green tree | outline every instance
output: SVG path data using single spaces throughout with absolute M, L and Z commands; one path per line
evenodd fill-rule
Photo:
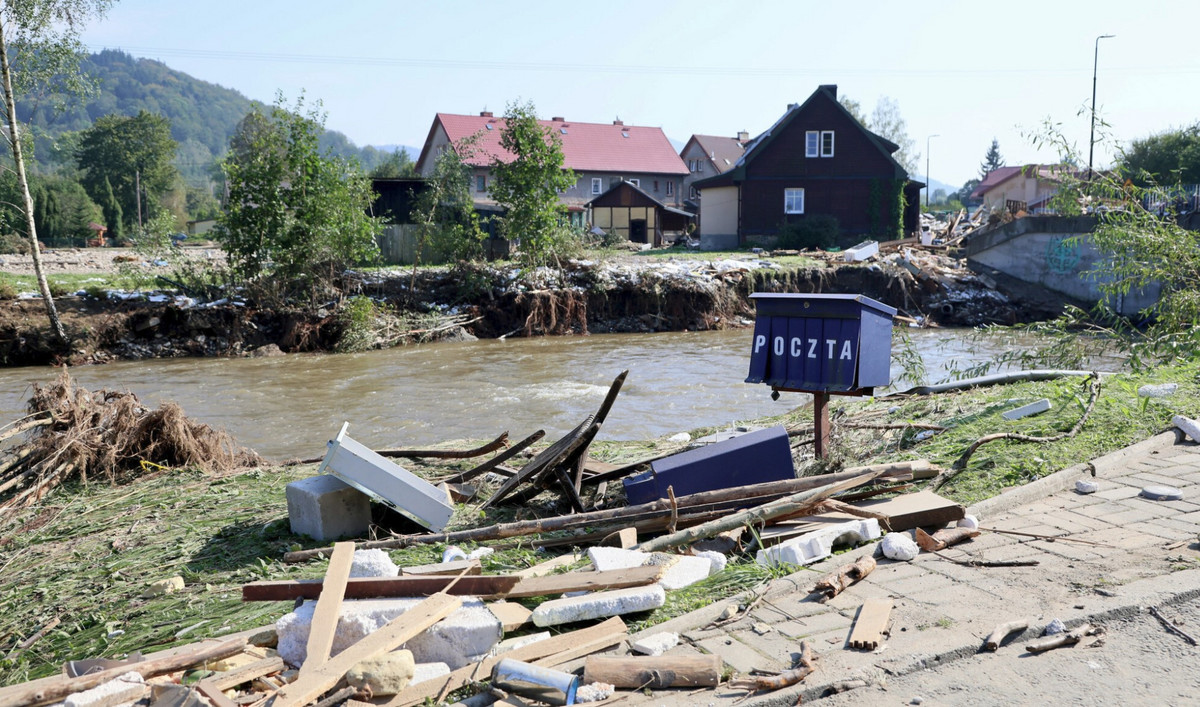
M 70 345 L 52 297 L 41 260 L 33 202 L 26 173 L 24 143 L 27 138 L 18 119 L 17 98 L 35 101 L 41 95 L 80 95 L 91 87 L 78 68 L 82 47 L 79 36 L 85 22 L 93 16 L 102 16 L 111 4 L 110 0 L 6 0 L 0 7 L 0 88 L 4 94 L 5 134 L 20 190 L 20 210 L 23 214 L 30 244 L 35 274 L 55 339 L 65 348 Z
M 508 104 L 501 136 L 501 147 L 516 157 L 507 163 L 496 159 L 491 166 L 494 181 L 490 190 L 493 198 L 507 210 L 500 222 L 503 233 L 511 240 L 519 241 L 521 256 L 528 265 L 546 264 L 574 245 L 571 232 L 563 224 L 565 208 L 558 197 L 558 191 L 568 189 L 575 181 L 574 172 L 564 168 L 564 156 L 558 135 L 538 122 L 533 104 L 515 102 Z
M 120 239 L 124 232 L 122 227 L 123 215 L 123 210 L 112 189 L 111 184 L 106 177 L 98 202 L 102 210 L 103 216 L 109 237 L 115 240 Z
M 376 241 L 381 222 L 367 214 L 374 195 L 369 180 L 354 163 L 318 149 L 324 118 L 316 109 L 305 112 L 303 97 L 289 110 L 280 95 L 268 115 L 255 110 L 243 119 L 230 142 L 230 150 L 222 164 L 228 188 L 226 211 L 218 220 L 217 236 L 224 244 L 235 272 L 250 281 L 270 271 L 287 283 L 300 283 L 313 288 L 330 283 L 348 266 L 373 261 L 379 256 Z
M 140 225 L 150 219 L 162 206 L 162 198 L 175 184 L 177 172 L 173 162 L 178 145 L 171 136 L 171 125 L 165 117 L 141 110 L 135 117 L 108 115 L 100 118 L 81 135 L 76 157 L 81 174 L 80 181 L 91 196 L 98 201 L 103 197 L 106 180 L 120 204 L 128 225 Z
M 442 151 L 435 160 L 432 172 L 426 177 L 425 188 L 415 200 L 412 215 L 417 228 L 418 256 L 425 243 L 431 244 L 441 255 L 454 260 L 472 260 L 481 257 L 483 234 L 480 230 L 470 191 L 471 169 L 464 161 L 475 151 L 475 138 L 469 137 L 456 143 L 455 148 Z M 414 261 L 414 279 L 417 265 Z
M 1148 137 L 1132 141 L 1120 162 L 1124 172 L 1139 187 L 1156 185 L 1189 184 L 1200 184 L 1200 123 L 1182 129 L 1165 131 Z
M 397 148 L 372 169 L 369 175 L 373 178 L 397 178 L 416 177 L 416 166 L 403 148 Z
M 965 204 L 970 198 L 970 196 L 979 185 L 982 180 L 976 179 L 971 179 L 966 181 L 958 191 L 951 195 L 951 199 L 956 199 Z
M 986 153 L 984 161 L 981 163 L 980 172 L 980 179 L 986 178 L 987 174 L 994 170 L 1004 166 L 1005 162 L 1000 152 L 997 139 L 994 137 Z

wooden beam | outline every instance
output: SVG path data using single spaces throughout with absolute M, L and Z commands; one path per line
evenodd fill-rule
M 314 611 L 307 646 L 306 658 L 298 673 L 302 677 L 319 668 L 328 660 L 338 622 L 340 618 L 340 611 L 354 555 L 354 542 L 339 542 L 334 544 L 334 552 L 329 564 Z
M 890 614 L 893 608 L 893 599 L 866 599 L 860 608 L 851 633 L 849 639 L 850 646 L 857 649 L 874 650 L 882 643 L 890 618 Z
M 330 659 L 317 670 L 283 687 L 266 702 L 267 707 L 301 707 L 315 700 L 338 683 L 350 668 L 362 661 L 392 650 L 420 634 L 460 607 L 462 602 L 460 598 L 444 594 L 436 594 L 425 599 L 378 630 L 368 635 Z
M 259 660 L 228 671 L 220 672 L 202 681 L 211 685 L 218 691 L 229 689 L 253 680 L 262 676 L 282 671 L 286 668 L 281 657 L 276 656 Z
M 448 675 L 432 679 L 410 686 L 393 697 L 384 707 L 407 707 L 431 700 L 463 687 L 474 681 L 489 680 L 493 668 L 503 658 L 525 661 L 533 661 L 567 651 L 575 647 L 609 639 L 618 642 L 626 635 L 626 626 L 619 617 L 614 617 L 594 626 L 562 634 L 515 649 L 500 656 L 486 658 L 481 662 L 458 669 Z
M 475 576 L 483 574 L 480 560 L 457 560 L 449 562 L 405 567 L 400 568 L 401 576 L 433 576 L 448 575 L 457 576 L 465 571 L 468 576 Z
M 507 598 L 519 598 L 550 595 L 576 591 L 592 591 L 625 588 L 648 585 L 657 582 L 665 568 L 660 566 L 641 566 L 632 568 L 606 571 L 574 572 L 521 579 L 507 594 Z
M 719 684 L 723 667 L 721 658 L 716 655 L 663 655 L 659 656 L 589 656 L 585 663 L 583 679 L 585 683 L 600 682 L 609 683 L 619 689 L 659 689 L 689 687 L 713 687 Z
M 497 601 L 486 604 L 487 608 L 500 622 L 505 633 L 516 630 L 529 622 L 532 614 L 531 610 L 518 603 L 505 601 Z
M 521 580 L 515 575 L 483 575 L 479 576 L 464 576 L 455 583 L 456 577 L 444 576 L 406 576 L 383 578 L 349 578 L 344 596 L 348 598 L 401 597 L 429 596 L 445 591 L 450 594 L 460 596 L 503 597 Z M 281 601 L 301 598 L 310 599 L 318 597 L 322 590 L 323 580 L 282 580 L 253 582 L 243 586 L 243 601 Z

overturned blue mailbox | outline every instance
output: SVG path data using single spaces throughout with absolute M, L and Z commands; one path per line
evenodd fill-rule
M 757 293 L 752 295 L 757 311 L 747 383 L 766 383 L 776 390 L 863 395 L 871 395 L 873 387 L 889 385 L 890 379 L 892 320 L 896 309 L 861 295 L 823 294 L 779 294 Z

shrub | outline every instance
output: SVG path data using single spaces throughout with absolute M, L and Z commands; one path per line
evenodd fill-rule
M 9 280 L 0 280 L 0 300 L 11 300 L 16 299 L 18 292 L 17 288 Z
M 782 224 L 779 231 L 778 247 L 798 250 L 813 248 L 826 248 L 836 243 L 840 233 L 838 222 L 835 217 L 827 215 L 812 215 L 796 221 Z
M 26 255 L 30 253 L 29 241 L 22 236 L 12 233 L 0 235 L 0 253 L 7 254 L 11 254 Z

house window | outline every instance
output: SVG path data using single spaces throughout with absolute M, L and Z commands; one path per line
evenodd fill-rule
M 806 131 L 805 136 L 805 156 L 809 158 L 814 158 L 819 157 L 820 139 L 820 131 Z
M 594 196 L 602 193 L 602 187 L 603 183 L 602 178 L 592 178 L 591 183 L 591 192 Z
M 674 196 L 674 181 L 666 181 L 666 196 Z
M 476 191 L 481 192 L 486 191 L 486 175 L 477 175 L 476 180 Z
M 821 131 L 821 157 L 825 158 L 834 156 L 834 131 Z
M 636 187 L 640 187 L 640 180 L 638 179 L 628 179 L 629 183 Z
M 696 160 L 696 173 L 704 173 L 704 164 L 703 160 Z
M 656 194 L 659 190 L 659 184 L 658 180 L 653 180 L 653 190 Z
M 787 188 L 785 191 L 785 214 L 804 214 L 804 194 L 805 190 L 802 188 Z

